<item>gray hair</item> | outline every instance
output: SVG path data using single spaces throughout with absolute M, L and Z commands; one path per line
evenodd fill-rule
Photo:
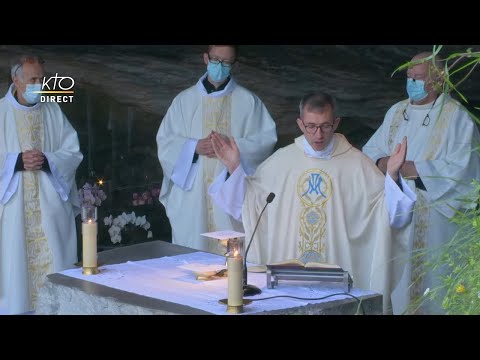
M 37 55 L 27 55 L 23 54 L 23 55 L 17 57 L 13 59 L 11 67 L 11 77 L 13 81 L 16 76 L 19 76 L 23 78 L 23 64 L 27 62 L 32 63 L 38 63 L 43 65 L 45 61 L 44 62 L 43 58 Z
M 13 81 L 16 75 L 17 76 L 23 77 L 23 75 L 22 64 L 18 64 L 18 63 L 11 66 L 11 77 Z
M 299 107 L 299 117 L 302 118 L 305 112 L 316 112 L 323 113 L 327 107 L 330 107 L 335 118 L 336 116 L 336 102 L 334 98 L 330 95 L 326 93 L 321 92 L 317 93 L 311 93 L 304 96 L 301 101 Z

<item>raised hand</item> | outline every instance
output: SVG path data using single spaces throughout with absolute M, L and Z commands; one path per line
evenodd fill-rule
M 211 133 L 211 142 L 217 158 L 226 166 L 230 174 L 233 173 L 240 163 L 240 152 L 233 137 L 227 137 L 223 135 L 216 133 Z
M 397 144 L 393 152 L 390 156 L 387 163 L 387 171 L 394 181 L 398 181 L 399 173 L 400 169 L 404 164 L 406 159 L 407 147 L 407 137 L 404 137 L 401 144 Z

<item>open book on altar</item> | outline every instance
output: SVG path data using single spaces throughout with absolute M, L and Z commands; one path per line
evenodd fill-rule
M 339 265 L 326 263 L 316 262 L 309 262 L 305 263 L 298 259 L 285 260 L 287 261 L 278 262 L 267 265 L 268 268 L 275 269 L 298 269 L 313 270 L 336 271 L 344 271 Z

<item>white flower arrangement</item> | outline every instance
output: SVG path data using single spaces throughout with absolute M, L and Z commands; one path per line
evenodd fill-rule
M 122 214 L 114 218 L 110 214 L 110 216 L 104 218 L 104 224 L 111 227 L 108 230 L 112 244 L 120 243 L 122 240 L 121 231 L 127 227 L 131 227 L 135 226 L 144 229 L 147 233 L 147 239 L 153 237 L 152 233 L 149 229 L 151 225 L 146 219 L 146 215 L 137 217 L 134 212 L 127 214 L 124 211 Z

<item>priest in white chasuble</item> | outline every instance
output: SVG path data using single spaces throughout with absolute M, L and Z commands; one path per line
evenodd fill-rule
M 303 261 L 325 262 L 339 265 L 350 273 L 354 281 L 354 286 L 375 291 L 383 295 L 385 313 L 391 312 L 390 295 L 401 272 L 401 265 L 395 262 L 396 257 L 402 255 L 405 249 L 403 244 L 392 238 L 391 227 L 404 227 L 411 219 L 411 211 L 415 203 L 415 197 L 397 171 L 404 162 L 407 143 L 406 137 L 397 147 L 390 160 L 388 173 L 386 177 L 378 170 L 372 160 L 350 144 L 344 136 L 335 132 L 341 120 L 335 114 L 335 101 L 329 94 L 320 93 L 305 95 L 300 104 L 300 113 L 297 123 L 304 135 L 296 139 L 294 143 L 279 150 L 261 164 L 253 175 L 249 176 L 239 160 L 239 152 L 233 139 L 227 141 L 215 134 L 212 138 L 214 149 L 226 167 L 209 189 L 210 194 L 219 205 L 234 216 L 243 220 L 247 239 L 249 239 L 269 193 L 274 192 L 277 196 L 262 217 L 253 241 L 249 261 L 266 264 L 297 258 Z
M 208 195 L 208 188 L 217 175 L 223 170 L 223 165 L 216 157 L 211 144 L 210 137 L 213 131 L 226 136 L 233 136 L 241 150 L 241 161 L 246 168 L 254 169 L 271 154 L 277 140 L 275 124 L 264 104 L 254 93 L 239 85 L 231 74 L 237 59 L 237 47 L 233 45 L 210 45 L 202 57 L 208 70 L 196 84 L 176 96 L 162 121 L 157 135 L 158 155 L 163 171 L 164 178 L 159 199 L 166 208 L 166 213 L 172 226 L 172 243 L 224 255 L 225 250 L 217 242 L 199 235 L 206 232 L 232 229 L 243 232 L 242 224 L 234 219 L 215 204 Z
M 79 150 L 78 135 L 56 103 L 40 103 L 40 94 L 44 74 L 43 59 L 37 56 L 20 56 L 11 67 L 11 74 L 13 82 L 4 98 L 0 99 L 0 313 L 16 314 L 34 310 L 37 302 L 39 289 L 44 283 L 47 274 L 72 267 L 77 260 L 77 238 L 74 216 L 79 213 L 79 201 L 75 180 L 76 170 L 83 158 Z
M 449 95 L 438 92 L 442 88 L 444 64 L 436 57 L 433 64 L 431 52 L 417 54 L 412 60 L 412 65 L 407 71 L 406 87 L 409 98 L 393 105 L 387 112 L 383 123 L 363 147 L 363 152 L 375 161 L 381 171 L 385 173 L 385 166 L 389 154 L 395 143 L 406 135 L 409 139 L 407 160 L 401 171 L 409 186 L 416 194 L 418 198 L 411 223 L 395 235 L 405 239 L 409 249 L 404 273 L 399 286 L 393 294 L 394 311 L 398 313 L 431 314 L 445 314 L 441 301 L 444 294 L 443 289 L 434 301 L 425 298 L 423 294 L 430 289 L 438 289 L 442 284 L 441 278 L 447 275 L 442 267 L 435 269 L 425 265 L 429 263 L 438 263 L 439 249 L 451 241 L 459 229 L 458 224 L 451 220 L 457 211 L 463 212 L 470 207 L 468 202 L 461 200 L 474 192 L 473 179 L 480 180 L 480 159 L 478 149 L 480 142 L 480 136 L 477 125 L 470 115 L 467 109 Z

